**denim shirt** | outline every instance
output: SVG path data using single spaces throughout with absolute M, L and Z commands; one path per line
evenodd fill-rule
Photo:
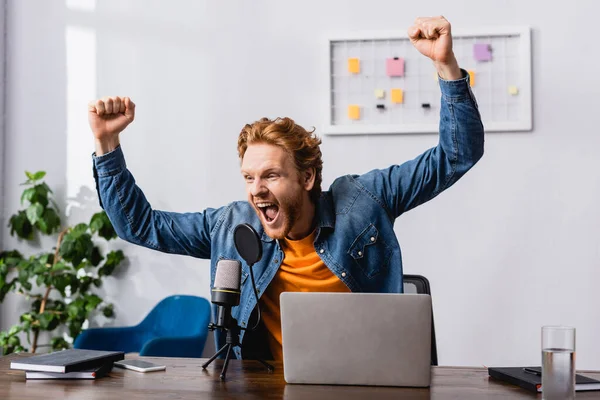
M 463 69 L 463 78 L 455 81 L 439 80 L 441 99 L 439 144 L 412 160 L 384 169 L 370 171 L 362 175 L 348 175 L 337 178 L 328 190 L 323 192 L 316 207 L 317 223 L 314 247 L 326 266 L 353 292 L 401 293 L 403 289 L 401 250 L 393 229 L 395 219 L 405 212 L 433 198 L 452 185 L 482 157 L 484 146 L 484 130 L 474 96 L 470 89 L 468 76 Z M 129 242 L 162 252 L 184 255 L 211 260 L 211 288 L 214 282 L 216 266 L 219 259 L 240 259 L 233 244 L 233 230 L 239 223 L 250 223 L 261 237 L 263 248 L 262 259 L 253 266 L 259 296 L 263 294 L 282 262 L 284 255 L 279 242 L 266 235 L 252 206 L 247 201 L 237 201 L 217 209 L 209 208 L 197 213 L 178 213 L 153 210 L 127 168 L 121 147 L 113 151 L 94 158 L 94 172 L 101 205 L 107 213 L 119 237 Z M 232 308 L 232 314 L 243 328 L 251 325 L 250 317 L 256 305 L 247 264 L 242 263 L 242 293 L 239 306 Z M 217 349 L 225 344 L 225 334 L 215 330 L 215 338 Z M 242 350 L 238 346 L 234 350 L 236 358 L 242 359 Z M 245 332 L 241 331 L 240 340 L 243 344 Z

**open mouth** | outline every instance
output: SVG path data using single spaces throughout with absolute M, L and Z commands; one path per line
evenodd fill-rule
M 277 217 L 279 213 L 279 207 L 273 203 L 269 202 L 257 202 L 256 205 L 263 215 L 267 223 L 272 223 Z

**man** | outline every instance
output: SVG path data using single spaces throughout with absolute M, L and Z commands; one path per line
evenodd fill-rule
M 262 237 L 263 257 L 254 267 L 263 321 L 257 331 L 243 331 L 240 337 L 243 349 L 235 348 L 236 358 L 282 359 L 279 293 L 286 291 L 338 291 L 402 293 L 402 266 L 400 250 L 393 228 L 395 219 L 403 213 L 431 199 L 452 185 L 480 159 L 483 153 L 484 132 L 475 99 L 469 87 L 468 76 L 459 66 L 452 50 L 451 26 L 444 17 L 417 19 L 408 32 L 411 41 L 418 51 L 433 60 L 438 72 L 442 95 L 439 144 L 413 160 L 381 170 L 375 170 L 360 176 L 346 176 L 336 179 L 327 192 L 321 192 L 322 165 L 319 139 L 288 118 L 272 120 L 263 119 L 243 128 L 238 141 L 238 148 L 248 199 L 199 213 L 181 214 L 152 210 L 127 168 L 119 142 L 119 134 L 134 118 L 135 106 L 129 98 L 109 97 L 89 103 L 89 118 L 96 145 L 94 164 L 100 199 L 120 238 L 159 251 L 211 259 L 211 287 L 214 281 L 216 264 L 219 259 L 239 259 L 233 244 L 233 229 L 240 223 L 250 223 Z M 242 274 L 242 299 L 232 313 L 243 327 L 252 327 L 256 319 L 256 302 L 245 265 Z M 217 348 L 224 344 L 224 335 L 216 334 Z

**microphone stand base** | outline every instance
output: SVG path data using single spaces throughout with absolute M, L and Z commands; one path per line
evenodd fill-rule
M 213 355 L 207 362 L 202 365 L 203 370 L 207 368 L 209 364 L 226 351 L 225 361 L 220 376 L 221 381 L 225 381 L 229 361 L 232 357 L 233 347 L 240 345 L 239 340 L 240 327 L 237 325 L 237 321 L 232 318 L 233 326 L 229 327 L 219 326 L 212 324 L 209 325 L 209 329 L 212 330 L 219 328 L 227 331 L 226 344 Z M 274 372 L 274 366 L 259 358 L 258 361 L 266 367 L 269 372 Z

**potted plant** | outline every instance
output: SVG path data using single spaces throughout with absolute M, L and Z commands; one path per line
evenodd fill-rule
M 43 180 L 47 173 L 41 171 L 34 173 L 26 172 L 27 181 L 23 183 L 26 187 L 21 196 L 21 204 L 27 207 L 11 216 L 9 222 L 10 234 L 31 242 L 37 234 L 56 236 L 56 245 L 52 251 L 26 256 L 15 250 L 0 250 L 0 303 L 10 292 L 19 293 L 30 302 L 30 309 L 21 315 L 18 322 L 9 329 L 0 333 L 0 345 L 4 355 L 14 352 L 29 351 L 34 354 L 42 347 L 49 347 L 53 350 L 69 348 L 72 342 L 82 330 L 83 324 L 96 312 L 100 312 L 107 318 L 114 318 L 113 305 L 105 302 L 94 290 L 102 285 L 104 278 L 111 275 L 115 269 L 125 258 L 122 250 L 110 251 L 104 256 L 98 245 L 99 237 L 107 241 L 118 237 L 104 211 L 94 214 L 89 222 L 63 228 L 59 215 L 59 209 L 52 196 L 52 191 Z M 49 332 L 51 338 L 49 343 L 42 344 L 38 342 L 42 331 Z M 24 337 L 27 341 L 27 346 L 20 340 Z

